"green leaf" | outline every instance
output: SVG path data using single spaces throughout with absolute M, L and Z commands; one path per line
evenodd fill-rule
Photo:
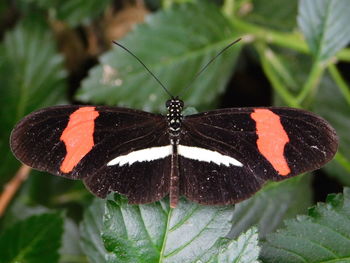
M 41 27 L 30 23 L 21 23 L 15 28 L 6 34 L 4 40 L 0 45 L 0 121 L 1 125 L 0 134 L 0 155 L 2 159 L 0 169 L 0 184 L 8 180 L 9 177 L 13 175 L 19 164 L 15 159 L 9 149 L 9 139 L 10 133 L 16 122 L 25 115 L 38 108 L 54 104 L 63 98 L 65 72 L 63 69 L 63 57 L 57 53 L 52 34 Z
M 104 247 L 101 236 L 102 227 L 103 220 L 102 222 L 103 215 L 105 211 L 105 200 L 95 198 L 93 202 L 84 213 L 84 217 L 82 222 L 80 226 L 80 231 L 81 235 L 80 244 L 83 250 L 91 263 L 99 262 L 100 263 L 105 262 L 106 260 L 107 251 Z
M 67 217 L 64 221 L 64 232 L 62 236 L 62 245 L 59 251 L 60 257 L 60 263 L 86 262 L 86 258 L 81 248 L 80 243 L 80 238 L 78 225 L 71 219 Z
M 144 62 L 174 95 L 180 94 L 200 69 L 223 48 L 237 38 L 230 23 L 222 14 L 217 6 L 203 2 L 195 4 L 182 4 L 159 12 L 148 17 L 146 24 L 140 25 L 121 42 Z M 76 99 L 90 103 L 128 106 L 150 110 L 165 111 L 164 103 L 168 96 L 144 68 L 129 54 L 119 47 L 115 47 L 100 58 L 100 64 L 91 70 L 89 75 L 76 95 Z M 213 103 L 214 99 L 222 92 L 232 73 L 232 68 L 238 54 L 240 43 L 223 53 L 196 81 L 187 93 L 182 96 L 188 105 L 194 106 L 200 109 Z
M 269 233 L 273 231 L 280 226 L 284 219 L 293 217 L 301 213 L 305 213 L 312 202 L 311 179 L 311 175 L 300 175 L 300 176 L 286 180 L 282 182 L 271 182 L 251 198 L 235 205 L 232 220 L 232 228 L 228 236 L 235 238 L 241 233 L 248 230 L 252 225 L 256 225 L 259 230 L 259 234 L 260 238 L 264 238 Z
M 259 263 L 258 258 L 261 249 L 258 245 L 258 235 L 257 228 L 253 227 L 242 234 L 238 237 L 237 241 L 235 240 L 230 241 L 219 253 L 216 260 L 212 262 L 225 263 Z
M 348 0 L 300 0 L 299 5 L 298 24 L 303 33 L 314 56 L 319 60 L 326 60 L 335 55 L 335 53 L 347 45 L 350 40 L 350 27 L 349 20 L 350 6 Z
M 266 262 L 285 262 L 283 263 L 296 262 L 349 262 L 350 258 L 350 188 L 345 188 L 343 194 L 334 194 L 327 196 L 327 203 L 321 203 L 314 207 L 310 208 L 307 216 L 300 216 L 295 219 L 286 221 L 286 227 L 272 234 L 268 235 L 267 240 L 263 247 L 262 254 L 262 259 Z
M 6 15 L 6 11 L 7 13 L 10 6 L 10 3 L 6 1 L 1 1 L 0 4 L 0 17 L 2 18 Z
M 3 233 L 0 237 L 0 262 L 3 263 L 17 262 L 36 263 L 58 262 L 59 255 L 58 254 L 58 250 L 61 244 L 61 238 L 63 231 L 63 222 L 62 217 L 57 214 L 44 214 L 31 217 L 14 225 Z
M 290 1 L 270 0 L 267 5 L 265 0 L 252 0 L 251 3 L 245 3 L 241 9 L 247 8 L 251 8 L 251 11 L 244 18 L 245 21 L 247 21 L 258 24 L 262 26 L 278 30 L 285 31 L 290 31 L 294 29 L 296 25 L 295 19 L 297 12 L 297 0 Z
M 48 173 L 32 170 L 28 179 L 26 180 L 25 185 L 28 190 L 25 195 L 29 200 L 30 203 L 38 204 L 49 207 L 61 206 L 70 202 L 78 202 L 82 204 L 90 198 L 92 197 L 84 185 L 82 181 L 78 180 L 73 181 L 69 179 L 56 176 Z
M 190 2 L 194 2 L 196 0 L 162 0 L 162 4 L 163 8 L 168 8 L 175 4 L 181 4 Z
M 49 213 L 50 211 L 47 207 L 36 205 L 38 204 L 33 205 L 33 203 L 28 201 L 28 193 L 27 186 L 24 185 L 11 203 L 11 204 L 7 209 L 2 219 L 0 228 L 6 229 L 19 221 L 27 218 L 34 215 L 41 215 L 45 213 Z M 65 218 L 63 228 L 63 234 L 61 238 L 61 243 L 62 245 L 59 250 L 60 258 L 60 262 L 64 263 L 73 262 L 77 262 L 73 260 L 75 260 L 83 258 L 82 252 L 79 245 L 80 240 L 78 227 L 74 221 L 69 218 Z M 75 207 L 70 210 L 80 210 Z M 72 215 L 71 211 L 67 211 L 71 217 Z
M 180 206 L 170 213 L 165 202 L 147 205 L 133 206 L 121 201 L 117 204 L 111 201 L 107 203 L 103 235 L 109 255 L 103 247 L 100 239 L 101 223 L 103 211 L 103 201 L 95 200 L 84 216 L 84 220 L 81 226 L 82 240 L 82 246 L 91 262 L 103 262 L 105 256 L 111 262 L 131 262 L 136 254 L 140 258 L 138 262 L 149 262 L 158 261 L 167 246 L 165 237 L 176 242 L 176 238 L 184 232 L 190 234 L 186 229 L 181 230 L 181 224 L 178 228 L 180 232 L 176 234 L 175 241 L 172 237 L 173 231 L 166 227 L 167 222 L 171 223 L 174 216 L 178 222 L 189 214 L 188 222 L 181 222 L 186 225 L 196 220 L 209 222 L 207 216 L 202 216 L 208 211 L 212 212 L 219 209 L 215 207 L 203 207 L 183 200 Z M 244 231 L 248 231 L 252 225 L 257 225 L 261 231 L 261 238 L 279 226 L 283 219 L 292 217 L 299 213 L 303 213 L 311 203 L 310 176 L 300 176 L 280 183 L 270 183 L 261 191 L 253 197 L 232 207 L 225 207 L 230 211 L 219 211 L 227 215 L 225 219 L 225 225 L 219 226 L 227 229 L 220 235 L 210 236 L 212 242 L 219 242 L 212 246 L 208 255 L 202 256 L 201 261 L 205 262 L 214 257 L 217 261 L 218 252 L 227 247 L 226 242 L 222 243 L 220 237 L 226 236 L 224 232 L 230 237 L 236 238 Z M 181 260 L 176 257 L 164 257 L 163 262 Z M 196 241 L 191 241 L 187 246 L 191 248 L 197 245 Z M 143 257 L 142 253 L 146 253 L 149 257 L 142 261 Z M 126 258 L 117 258 L 121 254 Z M 230 233 L 228 225 L 232 226 Z M 196 262 L 194 260 L 185 262 Z M 161 251 L 161 246 L 165 247 Z M 138 251 L 143 251 L 140 255 Z
M 82 24 L 86 24 L 99 15 L 103 12 L 111 0 L 71 0 L 67 1 L 53 0 L 21 0 L 22 2 L 27 3 L 33 3 L 42 8 L 48 10 L 51 15 L 56 19 L 64 21 L 73 27 Z
M 108 201 L 104 218 L 104 226 L 102 235 L 106 249 L 110 253 L 107 262 L 145 262 L 149 263 L 156 262 L 207 262 L 220 251 L 221 245 L 219 241 L 226 236 L 230 229 L 233 206 L 218 207 L 208 206 L 201 206 L 197 204 L 181 200 L 176 209 L 169 209 L 168 202 L 163 201 L 147 205 L 129 205 L 122 201 L 117 202 Z
M 7 228 L 12 226 L 13 224 L 26 219 L 27 218 L 31 216 L 38 215 L 50 212 L 48 208 L 42 206 L 36 205 L 29 206 L 26 197 L 23 192 L 26 192 L 21 189 L 19 194 L 16 195 L 16 196 L 9 206 L 6 210 L 6 212 L 1 219 L 0 231 Z

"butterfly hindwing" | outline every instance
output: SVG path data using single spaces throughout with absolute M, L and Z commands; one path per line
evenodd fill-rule
M 337 149 L 337 137 L 333 128 L 321 118 L 311 113 L 302 110 L 287 108 L 233 108 L 217 110 L 186 116 L 183 121 L 183 134 L 180 144 L 206 149 L 219 153 L 224 156 L 232 157 L 243 165 L 226 165 L 213 162 L 192 160 L 180 156 L 181 193 L 194 201 L 204 204 L 232 204 L 247 198 L 257 191 L 268 180 L 276 181 L 285 179 L 307 171 L 318 169 L 333 157 Z

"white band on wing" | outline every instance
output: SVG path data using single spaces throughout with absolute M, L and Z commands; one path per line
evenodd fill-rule
M 228 166 L 232 165 L 242 167 L 243 165 L 242 163 L 235 159 L 229 156 L 221 154 L 221 153 L 202 148 L 190 146 L 178 145 L 178 154 L 186 158 L 192 159 L 194 160 L 208 162 L 212 162 L 219 165 L 223 165 Z
M 136 162 L 147 162 L 164 158 L 173 154 L 172 145 L 165 145 L 167 146 L 154 147 L 138 150 L 129 153 L 125 155 L 119 156 L 113 159 L 107 163 L 107 166 L 111 166 L 116 165 L 122 166 L 127 164 L 130 165 Z M 228 166 L 232 165 L 241 167 L 244 165 L 237 160 L 229 156 L 221 154 L 221 153 L 202 148 L 190 146 L 178 145 L 178 154 L 183 157 L 199 161 L 208 162 L 208 163 L 212 162 L 218 165 L 223 165 Z
M 107 166 L 117 165 L 122 166 L 126 164 L 130 165 L 136 162 L 152 161 L 155 160 L 164 158 L 171 155 L 173 151 L 172 150 L 172 145 L 165 145 L 167 146 L 154 147 L 138 150 L 129 153 L 125 155 L 119 156 L 113 159 L 107 163 Z

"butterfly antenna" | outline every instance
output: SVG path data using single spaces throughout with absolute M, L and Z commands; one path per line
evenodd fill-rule
M 124 46 L 119 43 L 115 41 L 113 41 L 113 43 L 125 50 L 127 52 L 135 58 L 149 73 L 161 86 L 172 99 L 174 97 L 169 91 L 162 83 L 140 59 L 133 53 Z
M 224 52 L 232 46 L 238 42 L 241 41 L 241 38 L 238 39 L 234 41 L 229 44 L 224 48 L 215 56 L 198 72 L 197 73 L 194 77 L 189 83 L 186 87 L 181 93 L 179 96 L 182 96 L 189 88 L 199 76 L 202 72 L 206 70 L 210 64 Z

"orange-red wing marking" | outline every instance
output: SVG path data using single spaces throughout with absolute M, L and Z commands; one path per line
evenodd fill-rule
M 94 141 L 93 136 L 95 124 L 95 120 L 99 115 L 98 111 L 95 110 L 95 107 L 82 107 L 77 110 L 70 115 L 69 121 L 60 138 L 65 144 L 67 153 L 59 169 L 64 173 L 68 173 L 72 171 L 74 167 L 78 164 L 85 155 L 90 152 L 94 145 Z
M 279 174 L 283 176 L 288 175 L 291 171 L 288 165 L 284 155 L 284 151 L 285 145 L 289 142 L 289 138 L 281 123 L 280 118 L 278 115 L 267 109 L 255 109 L 253 113 L 251 113 L 251 118 L 255 120 L 256 124 L 256 132 L 258 136 L 257 143 L 258 149 L 263 156 L 270 162 L 273 167 Z

